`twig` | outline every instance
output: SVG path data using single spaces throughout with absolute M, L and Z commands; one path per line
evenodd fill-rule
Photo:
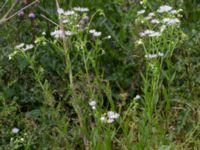
M 2 11 L 4 7 L 5 7 L 7 2 L 9 1 L 7 0 L 3 3 L 3 4 L 0 9 L 0 11 Z
M 39 15 L 42 17 L 53 24 L 57 26 L 58 26 L 60 25 L 56 23 L 44 15 L 42 14 Z
M 36 0 L 34 1 L 28 5 L 18 11 L 11 15 L 12 16 L 7 17 L 10 12 L 14 7 L 16 4 L 15 5 L 13 4 L 9 10 L 4 16 L 1 20 L 0 18 L 0 25 L 4 23 L 9 20 L 15 16 L 21 11 L 26 9 L 38 2 L 40 1 L 38 0 Z M 15 2 L 17 3 L 18 1 L 18 0 Z

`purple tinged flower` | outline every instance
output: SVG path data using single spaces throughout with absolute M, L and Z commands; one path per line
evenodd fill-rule
M 12 133 L 17 134 L 19 132 L 19 128 L 16 128 L 16 127 L 12 129 Z
M 29 18 L 34 19 L 35 18 L 35 14 L 32 12 L 30 12 L 28 16 Z
M 24 15 L 24 11 L 20 11 L 17 13 L 18 17 L 23 17 Z

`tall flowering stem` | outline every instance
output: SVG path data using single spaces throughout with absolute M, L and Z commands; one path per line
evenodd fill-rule
M 75 101 L 76 99 L 76 94 L 73 80 L 72 63 L 71 65 L 70 53 L 69 48 L 67 44 L 68 40 L 66 36 L 62 36 L 62 40 L 64 51 L 66 62 L 66 69 L 69 73 L 70 91 L 71 89 L 72 103 L 74 108 L 77 114 L 80 126 L 81 129 L 84 130 L 84 121 L 81 116 L 80 108 L 79 107 L 76 103 Z M 62 10 L 59 5 L 59 1 L 57 0 L 55 0 L 58 13 L 59 19 L 58 17 L 59 21 L 59 26 L 61 31 L 62 31 L 61 35 L 65 35 L 66 34 L 63 23 L 61 17 L 60 12 L 58 11 L 62 11 Z M 89 146 L 88 142 L 89 143 L 85 135 L 82 132 L 82 136 L 85 147 L 86 150 L 89 150 Z

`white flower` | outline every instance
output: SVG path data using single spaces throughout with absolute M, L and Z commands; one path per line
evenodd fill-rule
M 26 44 L 22 43 L 14 47 L 17 49 L 20 49 L 24 47 L 24 45 Z
M 152 30 L 145 30 L 145 31 L 140 33 L 141 38 L 142 37 L 147 36 L 153 37 L 160 36 L 162 34 L 160 32 L 156 32 Z
M 157 58 L 157 55 L 155 54 L 147 54 L 146 53 L 145 58 L 150 59 Z
M 147 54 L 146 53 L 145 58 L 149 59 L 153 59 L 159 57 L 163 57 L 164 55 L 164 54 L 160 52 L 157 54 Z
M 73 8 L 75 11 L 84 12 L 88 12 L 90 10 L 88 8 L 80 7 L 75 7 Z
M 89 33 L 92 34 L 93 34 L 94 37 L 98 37 L 101 36 L 102 33 L 100 32 L 98 32 L 94 29 L 89 30 Z
M 98 37 L 101 36 L 101 32 L 94 32 L 93 35 L 94 37 Z
M 159 51 L 158 56 L 163 57 L 164 55 L 165 54 L 160 52 Z
M 172 7 L 171 7 L 167 5 L 162 5 L 164 6 L 160 6 L 158 10 L 156 11 L 160 13 L 168 12 L 172 10 Z
M 19 128 L 16 128 L 16 127 L 12 129 L 12 133 L 17 134 L 19 132 Z
M 115 119 L 119 118 L 120 115 L 117 113 L 115 113 L 112 117 Z
M 52 36 L 56 38 L 64 38 L 66 35 L 69 36 L 73 35 L 73 32 L 69 31 L 58 30 L 54 30 L 56 31 L 51 32 L 51 36 Z
M 134 99 L 137 100 L 141 99 L 141 96 L 140 95 L 136 95 Z
M 103 122 L 106 122 L 106 117 L 103 116 L 99 119 Z
M 114 121 L 114 119 L 110 118 L 107 120 L 107 123 L 113 123 Z
M 23 50 L 26 51 L 31 49 L 35 46 L 32 44 L 27 44 Z
M 111 39 L 111 35 L 109 35 L 105 38 L 107 39 Z
M 65 36 L 63 31 L 61 30 L 56 30 L 52 32 L 51 31 L 51 36 L 54 36 L 56 38 L 63 38 Z
M 173 14 L 177 14 L 177 10 L 171 10 L 170 13 Z
M 120 115 L 119 114 L 112 111 L 109 111 L 107 114 L 109 119 L 115 119 L 119 118 Z
M 150 30 L 145 30 L 145 31 L 140 33 L 140 36 L 143 37 L 150 34 L 154 33 L 156 31 Z
M 137 15 L 140 15 L 145 13 L 145 10 L 139 10 L 141 11 L 137 11 Z
M 73 32 L 69 31 L 65 31 L 65 35 L 69 36 L 73 35 Z
M 65 23 L 63 24 L 68 23 L 71 22 L 67 19 L 64 19 L 63 21 L 62 19 L 62 23 Z
M 42 35 L 46 35 L 46 32 L 42 32 Z
M 150 34 L 149 33 L 149 37 L 156 37 L 161 36 L 161 33 L 159 32 L 154 32 Z
M 89 29 L 89 33 L 93 34 L 94 33 L 97 31 L 95 29 L 91 29 L 90 31 Z
M 69 16 L 75 14 L 75 12 L 73 11 L 65 11 L 64 14 L 65 16 Z
M 148 20 L 150 19 L 155 15 L 152 11 L 151 13 L 149 13 L 147 17 L 144 18 Z
M 58 14 L 63 14 L 64 12 L 65 11 L 61 8 L 58 8 L 57 10 Z
M 162 33 L 166 28 L 166 25 L 162 25 L 160 28 L 160 32 Z
M 148 14 L 148 17 L 152 17 L 156 14 L 152 12 Z
M 159 24 L 161 22 L 157 19 L 152 19 L 151 22 L 153 24 Z
M 180 23 L 180 20 L 176 18 L 171 19 L 173 18 L 165 18 L 164 17 L 163 22 L 169 25 L 171 25 L 175 24 Z
M 90 101 L 89 104 L 92 108 L 92 109 L 96 109 L 96 101 L 92 100 L 94 101 Z

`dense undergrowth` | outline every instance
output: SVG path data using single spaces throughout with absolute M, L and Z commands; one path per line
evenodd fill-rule
M 152 150 L 198 150 L 200 146 L 200 52 L 200 4 L 198 0 L 145 0 L 141 1 L 137 0 L 59 0 L 42 0 L 38 1 L 30 0 L 5 0 L 0 2 L 0 149 L 5 150 L 31 149 L 71 150 L 83 149 L 90 150 Z

